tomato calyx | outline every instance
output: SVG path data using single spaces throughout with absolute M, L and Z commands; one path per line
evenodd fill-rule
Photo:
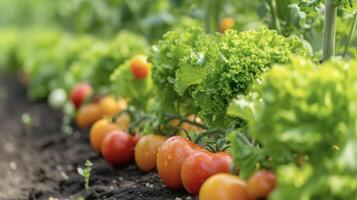
M 194 143 L 204 147 L 210 151 L 215 153 L 216 152 L 222 152 L 228 149 L 230 146 L 226 137 L 231 130 L 232 129 L 215 128 L 213 129 L 207 130 L 198 134 L 193 137 L 191 136 L 193 135 L 188 135 L 191 141 L 195 142 Z

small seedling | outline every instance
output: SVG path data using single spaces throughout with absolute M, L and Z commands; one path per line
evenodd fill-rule
M 93 164 L 90 160 L 86 160 L 85 165 L 85 167 L 83 168 L 78 167 L 77 170 L 78 174 L 82 176 L 84 178 L 85 184 L 85 190 L 88 191 L 89 191 L 90 187 L 89 186 L 90 173 L 92 169 Z

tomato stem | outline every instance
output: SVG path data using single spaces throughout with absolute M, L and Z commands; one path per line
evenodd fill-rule
M 343 57 L 347 58 L 348 51 L 353 39 L 353 37 L 355 33 L 357 25 L 357 10 L 354 14 L 354 15 L 351 28 L 347 42 L 344 50 Z
M 204 132 L 201 132 L 196 138 L 194 142 L 194 143 L 199 144 L 200 144 L 203 138 L 216 135 L 223 136 L 225 136 L 226 135 L 228 131 L 226 129 L 220 128 L 213 128 L 215 129 L 208 130 Z

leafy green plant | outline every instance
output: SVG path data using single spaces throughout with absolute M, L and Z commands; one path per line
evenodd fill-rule
M 164 112 L 178 113 L 182 115 L 197 113 L 209 126 L 231 126 L 232 119 L 225 116 L 226 108 L 231 100 L 240 94 L 247 94 L 253 83 L 258 80 L 260 76 L 264 71 L 269 70 L 272 64 L 277 63 L 289 63 L 291 55 L 306 55 L 307 52 L 302 43 L 296 38 L 285 38 L 274 31 L 263 28 L 256 31 L 250 31 L 239 33 L 235 31 L 228 31 L 224 34 L 208 35 L 199 29 L 190 28 L 185 30 L 176 30 L 167 33 L 154 49 L 152 53 L 153 71 L 153 79 Z
M 93 164 L 90 160 L 86 160 L 84 167 L 85 166 L 84 168 L 78 167 L 77 170 L 78 174 L 82 176 L 84 180 L 85 184 L 84 184 L 86 192 L 87 190 L 88 192 L 90 188 L 89 184 L 91 173 L 92 168 Z
M 353 171 L 357 169 L 357 162 L 352 154 L 357 150 L 355 144 L 357 140 L 356 133 L 356 90 L 347 86 L 356 84 L 356 74 L 355 61 L 348 63 L 338 60 L 327 62 L 321 66 L 304 59 L 298 58 L 293 60 L 292 64 L 284 66 L 278 66 L 263 75 L 261 84 L 257 84 L 255 90 L 260 96 L 252 98 L 241 97 L 231 103 L 228 114 L 241 117 L 248 121 L 248 127 L 246 131 L 251 139 L 247 142 L 239 138 L 242 131 L 231 135 L 232 151 L 237 165 L 242 166 L 241 173 L 247 176 L 259 168 L 270 168 L 278 172 L 279 186 L 272 196 L 271 199 L 300 199 L 303 195 L 307 199 L 353 199 L 356 195 L 357 180 Z

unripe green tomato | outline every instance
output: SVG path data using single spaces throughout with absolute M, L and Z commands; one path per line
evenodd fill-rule
M 59 109 L 63 107 L 67 99 L 67 95 L 66 91 L 62 88 L 58 88 L 56 89 L 51 91 L 51 92 L 48 98 L 48 103 L 50 106 L 51 107 L 55 109 Z

